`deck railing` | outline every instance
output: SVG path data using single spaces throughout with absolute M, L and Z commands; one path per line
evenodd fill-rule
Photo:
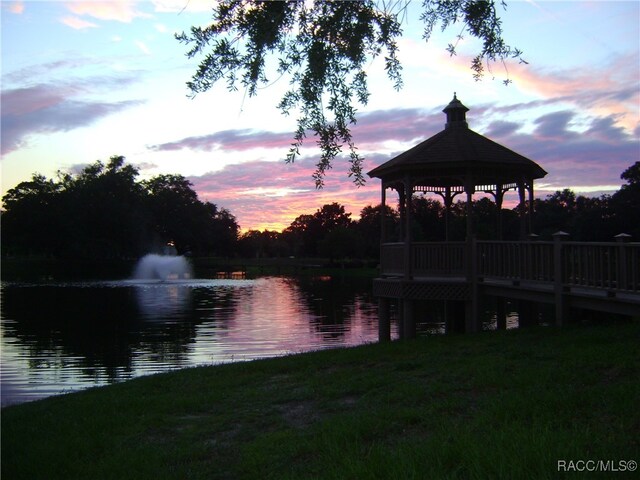
M 383 244 L 381 250 L 381 273 L 385 276 L 400 276 L 406 274 L 406 267 L 410 265 L 409 277 L 434 276 L 469 276 L 471 271 L 480 278 L 487 277 L 510 280 L 559 283 L 566 286 L 576 286 L 621 291 L 640 292 L 640 243 L 622 242 L 567 242 L 559 238 L 552 242 L 525 241 L 417 242 L 412 243 L 410 251 L 411 260 L 405 264 L 405 247 L 404 243 Z M 558 274 L 561 281 L 556 282 Z

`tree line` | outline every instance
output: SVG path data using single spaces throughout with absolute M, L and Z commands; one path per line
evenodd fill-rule
M 170 244 L 182 253 L 190 252 L 196 255 L 231 255 L 235 248 L 239 231 L 235 217 L 227 210 L 212 203 L 199 201 L 191 183 L 181 175 L 159 175 L 147 180 L 138 181 L 139 171 L 132 165 L 126 165 L 124 156 L 112 156 L 106 164 L 98 161 L 86 167 L 78 174 L 58 173 L 57 179 L 49 179 L 39 174 L 9 190 L 3 198 L 4 210 L 2 214 L 2 255 L 66 257 L 94 259 L 115 258 L 132 258 L 154 251 L 160 253 Z
M 2 227 L 2 255 L 43 255 L 55 257 L 98 258 L 132 258 L 173 245 L 178 253 L 203 256 L 278 257 L 317 257 L 339 260 L 347 258 L 374 259 L 378 258 L 381 227 L 381 205 L 363 207 L 358 220 L 354 220 L 344 206 L 337 203 L 326 204 L 311 214 L 301 214 L 282 232 L 250 230 L 240 235 L 240 227 L 231 212 L 212 203 L 200 201 L 190 182 L 181 175 L 166 174 L 139 181 L 137 168 L 126 164 L 123 156 L 113 156 L 106 165 L 98 161 L 86 167 L 77 175 L 59 173 L 56 181 L 37 174 L 7 192 L 3 198 Z M 621 177 L 625 182 L 615 194 L 596 197 L 579 196 L 567 188 L 543 199 L 535 199 L 532 229 L 542 239 L 549 239 L 554 232 L 561 230 L 571 233 L 571 239 L 579 241 L 612 241 L 614 236 L 623 232 L 631 235 L 635 241 L 640 240 L 640 161 L 622 172 Z M 445 207 L 436 199 L 417 196 L 412 201 L 412 238 L 416 241 L 442 241 L 445 237 Z M 482 197 L 471 205 L 478 239 L 496 239 L 497 209 L 495 203 Z M 449 217 L 449 240 L 463 240 L 466 232 L 466 202 L 458 201 L 451 206 Z M 516 209 L 502 209 L 504 240 L 518 239 L 519 219 Z M 399 241 L 399 215 L 397 210 L 385 205 L 387 241 Z

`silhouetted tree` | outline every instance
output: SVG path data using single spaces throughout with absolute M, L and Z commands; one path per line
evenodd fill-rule
M 632 235 L 635 241 L 640 241 L 640 161 L 630 166 L 621 174 L 621 178 L 627 182 L 611 197 L 611 208 L 615 223 L 619 233 L 627 233 Z
M 359 256 L 363 258 L 367 258 L 374 259 L 379 258 L 380 249 L 381 221 L 381 204 L 374 207 L 370 205 L 363 208 L 360 214 L 360 219 L 355 223 L 354 228 L 357 234 L 357 241 Z M 388 205 L 385 205 L 385 233 L 387 242 L 398 241 L 398 234 L 399 216 L 397 211 L 393 209 Z
M 106 165 L 99 161 L 87 166 L 78 175 L 58 174 L 58 181 L 50 180 L 41 175 L 34 174 L 31 181 L 22 183 L 7 192 L 3 199 L 5 210 L 2 215 L 2 254 L 31 255 L 50 255 L 60 257 L 102 258 L 135 257 L 147 252 L 153 243 L 161 245 L 173 240 L 181 251 L 193 250 L 199 253 L 215 252 L 229 255 L 234 249 L 239 227 L 231 213 L 212 204 L 200 202 L 189 181 L 179 175 L 162 175 L 143 182 L 137 182 L 138 170 L 134 167 L 126 164 L 123 156 L 112 156 Z
M 60 185 L 40 174 L 33 174 L 31 180 L 22 182 L 15 187 L 8 190 L 3 198 L 4 208 L 2 215 L 2 244 L 3 254 L 15 254 L 19 255 L 38 254 L 50 255 L 55 252 L 58 241 L 57 215 L 53 214 L 58 208 L 58 196 L 60 189 Z
M 437 200 L 424 197 L 414 197 L 412 200 L 412 210 L 413 227 L 412 238 L 416 241 L 443 241 L 445 237 L 445 233 L 444 206 Z
M 319 242 L 323 241 L 327 234 L 338 228 L 349 228 L 353 222 L 350 218 L 351 214 L 345 212 L 344 206 L 334 203 L 325 205 L 319 209 L 312 215 L 301 215 L 294 220 L 290 226 L 285 229 L 283 233 L 285 238 L 291 246 L 295 255 L 302 255 L 315 256 L 319 254 L 318 246 Z
M 239 243 L 240 252 L 243 256 L 256 258 L 273 257 L 283 257 L 289 255 L 289 247 L 283 238 L 283 234 L 279 232 L 266 230 L 262 231 L 254 230 L 249 230 L 240 236 Z

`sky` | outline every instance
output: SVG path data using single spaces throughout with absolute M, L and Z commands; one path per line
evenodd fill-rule
M 349 177 L 347 157 L 337 158 L 320 191 L 312 178 L 319 153 L 312 141 L 305 144 L 296 163 L 284 164 L 295 128 L 295 117 L 283 117 L 276 106 L 289 85 L 286 78 L 269 77 L 272 83 L 251 97 L 242 88 L 230 93 L 223 83 L 192 99 L 186 86 L 201 59 L 186 57 L 187 47 L 176 40 L 173 34 L 210 22 L 213 0 L 1 1 L 1 6 L 1 158 L 2 195 L 37 172 L 53 179 L 58 172 L 79 172 L 85 165 L 119 154 L 140 170 L 140 180 L 167 173 L 183 175 L 191 181 L 200 199 L 230 210 L 243 230 L 283 230 L 299 215 L 313 213 L 327 203 L 339 202 L 356 220 L 364 207 L 380 203 L 380 183 L 374 178 L 358 189 Z M 445 49 L 459 34 L 459 26 L 434 34 L 427 44 L 422 38 L 419 1 L 410 4 L 399 43 L 404 85 L 398 92 L 385 76 L 383 60 L 377 59 L 366 65 L 371 96 L 367 106 L 358 106 L 358 123 L 353 129 L 354 140 L 365 159 L 365 173 L 445 128 L 442 110 L 455 94 L 470 110 L 466 115 L 470 128 L 537 162 L 549 175 L 536 182 L 536 195 L 542 197 L 568 187 L 578 194 L 595 196 L 616 191 L 623 182 L 619 175 L 640 158 L 640 1 L 508 1 L 506 11 L 501 11 L 505 41 L 521 50 L 528 64 L 513 62 L 493 66 L 480 82 L 474 80 L 469 66 L 478 44 L 466 37 L 458 43 L 458 54 L 451 58 Z

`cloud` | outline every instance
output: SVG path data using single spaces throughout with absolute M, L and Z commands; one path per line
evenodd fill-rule
M 60 21 L 67 26 L 78 30 L 88 28 L 95 28 L 99 26 L 82 18 L 86 16 L 97 20 L 130 23 L 136 18 L 141 17 L 148 18 L 152 16 L 136 8 L 136 1 L 127 0 L 109 1 L 97 1 L 93 0 L 85 1 L 80 1 L 74 0 L 65 2 L 64 4 L 68 11 L 74 14 L 71 16 L 62 17 Z
M 2 91 L 2 129 L 1 133 L 2 155 L 7 154 L 20 148 L 25 144 L 29 136 L 41 133 L 62 132 L 88 126 L 103 117 L 143 103 L 138 101 L 102 102 L 79 100 L 74 98 L 79 92 L 71 86 L 56 86 L 48 84 L 40 84 L 32 86 Z
M 78 17 L 74 16 L 66 16 L 61 19 L 62 23 L 72 28 L 79 30 L 90 28 L 96 28 L 99 26 L 94 23 L 86 21 Z
M 635 53 L 619 56 L 612 55 L 607 65 L 592 68 L 540 70 L 520 65 L 514 67 L 513 81 L 517 86 L 534 92 L 548 101 L 556 104 L 569 103 L 582 113 L 593 115 L 616 115 L 616 123 L 621 125 L 630 132 L 634 130 L 638 123 L 638 106 L 640 102 L 640 85 L 638 81 L 638 66 L 640 62 L 640 55 L 637 50 Z
M 330 173 L 325 189 L 316 190 L 311 175 L 315 167 L 313 160 L 308 158 L 289 165 L 283 162 L 259 161 L 248 161 L 240 165 L 229 165 L 219 171 L 189 178 L 201 200 L 208 200 L 231 211 L 236 217 L 243 230 L 254 229 L 282 230 L 290 225 L 294 219 L 303 214 L 312 214 L 324 205 L 336 202 L 344 205 L 347 212 L 351 212 L 354 219 L 358 217 L 361 210 L 369 204 L 377 204 L 380 200 L 379 185 L 374 181 L 364 187 L 357 188 L 342 170 Z M 336 161 L 341 165 L 348 165 L 345 158 Z
M 374 151 L 384 146 L 386 141 L 405 142 L 425 138 L 439 131 L 444 126 L 444 116 L 437 116 L 430 112 L 420 109 L 393 109 L 364 113 L 359 117 L 359 121 L 352 129 L 353 137 L 359 149 L 370 151 Z M 244 129 L 232 129 L 206 135 L 186 137 L 178 140 L 149 146 L 152 151 L 176 151 L 183 150 L 204 151 L 208 152 L 218 150 L 243 152 L 255 149 L 278 149 L 282 151 L 288 150 L 293 141 L 294 132 L 271 132 L 262 130 Z M 302 154 L 315 147 L 315 142 L 311 133 L 303 145 Z
M 74 14 L 78 16 L 89 16 L 100 20 L 111 21 L 115 21 L 129 23 L 134 19 L 138 17 L 147 17 L 150 16 L 140 11 L 135 8 L 136 1 L 119 0 L 117 1 L 69 1 L 65 3 L 66 8 Z
M 509 148 L 539 163 L 549 173 L 540 183 L 547 184 L 547 189 L 553 190 L 571 188 L 579 192 L 585 192 L 598 190 L 611 190 L 611 186 L 620 185 L 620 173 L 640 158 L 640 142 L 637 136 L 630 134 L 616 122 L 618 116 L 592 117 L 581 121 L 580 130 L 572 124 L 577 116 L 575 112 L 567 110 L 560 110 L 534 119 L 535 129 L 529 133 L 523 133 L 514 128 L 500 128 L 504 122 L 494 122 L 487 128 L 487 136 Z
M 227 130 L 207 135 L 188 137 L 172 142 L 150 146 L 150 149 L 156 151 L 176 151 L 184 149 L 199 151 L 225 150 L 226 151 L 245 151 L 260 148 L 283 148 L 288 147 L 292 140 L 292 133 L 287 133 L 271 132 L 248 129 L 236 129 L 232 130 Z

